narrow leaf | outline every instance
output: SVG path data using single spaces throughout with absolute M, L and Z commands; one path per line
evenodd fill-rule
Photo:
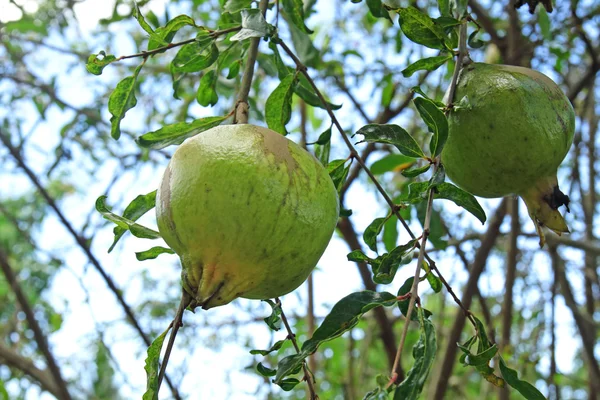
M 111 136 L 115 139 L 119 139 L 121 133 L 120 128 L 120 123 L 128 110 L 136 106 L 137 102 L 135 95 L 135 88 L 138 76 L 143 64 L 140 64 L 135 70 L 133 75 L 125 78 L 118 83 L 115 89 L 111 94 L 108 101 L 108 109 L 112 116 L 110 120 L 111 122 Z
M 294 378 L 288 378 L 276 383 L 285 391 L 290 391 L 294 389 L 300 382 L 298 379 Z
M 422 97 L 414 98 L 414 103 L 421 117 L 428 127 L 429 131 L 434 134 L 430 142 L 430 150 L 432 158 L 433 158 L 440 154 L 448 136 L 448 122 L 446 117 L 442 111 L 431 101 Z
M 427 15 L 412 6 L 407 8 L 401 8 L 397 10 L 399 17 L 399 23 L 404 34 L 412 41 L 430 48 L 437 49 L 443 49 L 444 47 L 443 41 L 445 36 L 445 33 L 442 27 L 436 24 L 434 20 Z
M 499 365 L 500 371 L 503 377 L 507 383 L 518 391 L 528 400 L 545 400 L 545 397 L 538 391 L 536 387 L 529 383 L 525 381 L 519 379 L 516 371 L 508 367 L 501 356 L 499 359 Z
M 147 384 L 146 391 L 143 395 L 143 400 L 158 400 L 158 384 L 159 360 L 164 340 L 165 340 L 166 336 L 170 329 L 170 327 L 154 340 L 147 350 L 147 357 L 145 361 L 145 369 L 147 377 Z
M 412 178 L 420 175 L 426 172 L 430 169 L 431 165 L 429 163 L 423 166 L 410 169 L 404 170 L 400 173 L 404 176 L 408 178 Z
M 197 41 L 183 46 L 178 52 L 172 62 L 173 72 L 186 73 L 191 73 L 200 71 L 209 67 L 216 61 L 219 55 L 219 51 L 212 38 L 209 42 L 203 41 Z
M 388 284 L 392 282 L 399 266 L 409 264 L 413 258 L 411 254 L 410 254 L 414 248 L 418 240 L 414 239 L 404 245 L 398 246 L 389 253 L 383 256 L 375 274 L 373 278 L 374 282 L 381 284 Z
M 153 50 L 157 48 L 161 47 L 172 42 L 173 39 L 178 30 L 179 30 L 185 26 L 196 26 L 194 19 L 187 15 L 180 15 L 167 22 L 167 23 L 164 27 L 160 27 L 155 30 L 155 33 L 162 41 L 156 40 L 155 36 L 151 38 L 148 44 L 148 50 Z
M 363 239 L 364 241 L 372 251 L 377 252 L 377 237 L 381 231 L 385 222 L 386 222 L 389 217 L 384 217 L 382 218 L 378 218 L 374 219 L 371 223 L 365 230 L 363 234 Z
M 371 165 L 370 169 L 373 174 L 378 175 L 382 174 L 386 172 L 395 171 L 403 171 L 413 165 L 416 161 L 414 158 L 398 154 L 390 154 L 376 161 Z
M 97 211 L 101 213 L 104 218 L 116 224 L 121 228 L 130 230 L 133 235 L 139 238 L 154 239 L 162 238 L 158 232 L 138 224 L 128 219 L 113 213 L 108 208 L 105 203 L 107 197 L 103 195 L 98 198 L 95 205 Z
M 422 70 L 433 71 L 445 64 L 448 60 L 452 59 L 452 55 L 448 54 L 449 55 L 445 55 L 421 59 L 417 61 L 410 65 L 402 71 L 403 76 L 408 77 L 412 76 L 416 72 Z
M 276 331 L 280 330 L 281 320 L 281 312 L 282 314 L 281 304 L 268 299 L 263 300 L 271 306 L 272 310 L 271 314 L 268 317 L 264 318 L 265 323 L 268 325 L 271 330 Z
M 396 296 L 386 292 L 363 291 L 350 294 L 337 302 L 317 330 L 314 332 L 313 337 L 305 342 L 299 354 L 286 357 L 279 361 L 275 383 L 280 382 L 300 365 L 310 354 L 314 353 L 322 343 L 333 339 L 340 336 L 347 331 L 353 328 L 358 322 L 360 317 L 367 312 L 372 309 L 379 306 L 393 306 L 397 301 Z
M 205 107 L 210 106 L 214 106 L 218 101 L 218 95 L 215 88 L 217 81 L 218 76 L 215 70 L 213 69 L 208 71 L 202 76 L 197 93 L 197 102 L 201 105 Z
M 347 257 L 348 261 L 357 262 L 369 262 L 371 259 L 367 256 L 360 250 L 355 250 L 347 254 Z
M 159 255 L 164 254 L 175 254 L 175 253 L 172 249 L 159 246 L 155 246 L 148 250 L 140 252 L 136 252 L 136 257 L 138 261 L 143 261 L 157 258 Z
M 378 124 L 368 124 L 359 129 L 356 133 L 356 135 L 363 135 L 364 139 L 363 142 L 372 142 L 392 144 L 403 154 L 410 157 L 420 158 L 424 158 L 425 156 L 415 139 L 404 129 L 397 125 L 390 124 L 386 125 Z
M 450 183 L 445 182 L 436 186 L 435 191 L 436 191 L 435 198 L 447 199 L 452 201 L 457 205 L 465 209 L 477 218 L 483 225 L 486 220 L 485 212 L 474 196 Z
M 284 0 L 280 3 L 282 3 L 284 11 L 290 19 L 293 24 L 304 33 L 309 34 L 313 33 L 313 31 L 306 27 L 304 20 L 304 5 L 302 0 Z
M 265 107 L 265 116 L 267 124 L 269 128 L 284 135 L 288 133 L 285 126 L 290 120 L 291 116 L 292 87 L 296 78 L 296 75 L 287 75 L 280 83 L 267 99 Z
M 174 144 L 180 144 L 186 139 L 194 136 L 204 131 L 219 125 L 229 117 L 220 115 L 219 117 L 206 117 L 195 120 L 189 123 L 183 122 L 167 125 L 156 131 L 147 133 L 137 138 L 137 143 L 142 147 L 154 149 L 161 149 Z
M 265 367 L 261 362 L 259 362 L 256 368 L 260 375 L 267 377 L 275 376 L 277 371 L 276 370 Z
M 125 209 L 122 216 L 134 222 L 147 212 L 155 207 L 156 190 L 144 195 L 139 195 L 132 201 L 129 204 Z M 114 240 L 108 251 L 110 253 L 114 248 L 116 244 L 120 239 L 128 230 L 117 225 L 113 230 L 114 236 L 115 234 Z
M 414 362 L 405 379 L 397 388 L 394 394 L 394 400 L 417 400 L 422 391 L 429 373 L 434 361 L 437 350 L 437 344 L 434 326 L 430 320 L 426 318 L 422 309 L 418 309 L 419 317 L 421 324 L 421 334 L 419 340 L 413 348 L 413 354 Z
M 116 57 L 113 55 L 108 55 L 102 50 L 98 55 L 94 54 L 90 55 L 86 64 L 86 70 L 91 73 L 95 75 L 101 75 L 104 68 L 105 67 L 116 60 Z
M 347 160 L 335 160 L 330 162 L 327 166 L 327 170 L 339 194 L 343 187 L 344 183 L 349 172 L 350 165 L 346 166 L 345 164 Z
M 275 351 L 277 351 L 282 347 L 285 342 L 285 340 L 280 340 L 276 342 L 269 349 L 265 350 L 252 350 L 251 349 L 250 354 L 255 355 L 261 355 L 265 356 Z

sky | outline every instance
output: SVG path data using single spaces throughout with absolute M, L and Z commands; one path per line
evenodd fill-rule
M 53 335 L 51 345 L 58 358 L 66 360 L 73 356 L 82 357 L 73 352 L 85 347 L 94 336 L 97 326 L 107 326 L 105 339 L 111 346 L 118 363 L 124 398 L 139 398 L 145 386 L 144 358 L 145 350 L 133 331 L 122 321 L 123 315 L 112 294 L 94 270 L 86 265 L 86 258 L 69 243 L 70 239 L 53 214 L 44 225 L 44 248 L 49 249 L 65 248 L 68 253 L 68 266 L 55 277 L 50 301 L 56 308 L 65 312 L 66 316 L 62 329 Z M 193 398 L 209 398 L 256 399 L 253 390 L 264 384 L 257 374 L 244 372 L 244 367 L 253 363 L 253 357 L 235 341 L 216 349 L 212 348 L 208 330 L 198 329 L 201 344 L 192 355 L 181 349 L 175 349 L 168 371 L 177 371 L 182 362 L 189 368 L 181 388 L 183 392 L 194 393 Z M 106 252 L 113 239 L 110 226 L 96 235 L 92 249 L 110 274 L 124 290 L 125 298 L 132 304 L 144 289 L 139 276 L 148 274 L 165 282 L 175 282 L 179 272 L 177 256 L 164 255 L 153 261 L 137 262 L 134 252 L 147 250 L 148 242 L 128 236 L 111 255 Z M 353 291 L 363 289 L 355 264 L 346 261 L 347 246 L 341 239 L 334 237 L 319 263 L 315 274 L 316 314 L 323 317 L 336 301 Z M 100 174 L 98 182 L 84 176 L 76 177 L 89 185 L 89 191 L 69 198 L 61 205 L 69 217 L 78 227 L 108 183 L 116 166 L 105 165 L 106 173 Z M 368 204 L 382 204 L 372 188 L 361 183 L 353 186 L 347 197 L 356 227 L 361 231 L 376 217 L 383 216 L 383 208 L 364 206 Z M 73 6 L 82 30 L 82 40 L 102 46 L 102 41 L 94 36 L 98 20 L 111 15 L 114 1 L 87 0 Z M 92 99 L 82 87 L 92 87 L 100 79 L 117 79 L 119 74 L 109 69 L 100 77 L 91 76 L 82 67 L 61 80 L 60 91 L 65 97 L 78 104 L 85 104 Z M 137 175 L 126 176 L 111 193 L 122 193 L 123 199 L 109 198 L 113 205 L 122 200 L 121 207 L 138 194 L 153 191 L 158 184 L 156 170 L 146 168 Z M 571 317 L 561 300 L 558 305 L 558 360 L 563 370 L 570 370 L 574 343 Z M 56 144 L 48 142 L 49 132 L 59 129 L 66 119 L 64 114 L 54 110 L 46 123 L 37 130 L 33 138 L 41 149 L 51 149 Z M 454 258 L 438 259 L 438 266 L 455 288 L 468 277 L 463 268 Z M 489 273 L 480 281 L 480 288 L 484 293 L 497 294 L 504 290 L 496 284 L 503 268 L 496 259 L 488 264 Z M 255 339 L 254 348 L 267 348 L 272 338 L 263 324 L 252 324 L 245 329 Z M 284 310 L 297 310 L 302 313 L 306 289 L 304 284 L 296 292 L 283 297 Z M 212 315 L 205 317 L 217 321 L 227 321 L 240 315 L 234 306 L 227 306 L 209 311 Z M 5 22 L 20 18 L 20 12 L 6 0 L 0 0 L 0 21 Z M 412 264 L 398 272 L 394 285 L 382 286 L 381 290 L 396 291 L 395 287 L 414 273 Z M 326 8 L 332 4 L 322 0 L 318 2 L 320 13 L 309 21 L 315 26 L 325 21 L 332 11 Z M 531 265 L 532 273 L 549 276 L 548 260 L 540 259 Z M 241 301 L 242 305 L 252 308 L 254 315 L 268 315 L 268 308 L 264 303 Z M 61 72 L 61 64 L 48 62 L 42 72 L 48 77 Z M 162 15 L 167 0 L 153 0 L 149 5 L 157 15 Z M 78 380 L 81 371 L 67 364 L 63 372 L 69 379 Z M 354 117 L 347 103 L 338 115 L 347 120 Z M 16 0 L 32 12 L 36 6 L 35 0 Z M 134 51 L 126 40 L 116 54 L 127 54 Z M 484 200 L 485 210 L 493 210 L 498 200 Z M 153 215 L 146 215 L 141 223 L 155 227 Z M 129 113 L 124 123 L 133 130 L 137 127 Z M 229 393 L 231 386 L 223 383 L 231 379 L 238 391 L 233 394 Z M 458 208 L 445 202 L 447 212 L 459 212 Z M 187 313 L 186 320 L 197 318 L 204 322 L 204 317 Z M 28 182 L 17 180 L 23 191 L 29 188 Z M 43 158 L 45 154 L 27 154 L 30 159 Z M 421 284 L 419 293 L 429 293 L 431 289 Z M 349 103 L 344 97 L 338 97 L 333 102 Z M 8 195 L 7 188 L 0 187 L 0 196 Z M 531 232 L 533 228 L 528 220 L 525 228 Z M 160 290 L 179 290 L 172 287 L 161 287 Z M 408 236 L 403 233 L 400 240 L 408 241 Z M 40 399 L 51 399 L 50 395 L 42 395 Z M 339 136 L 334 132 L 334 141 L 339 142 Z M 547 360 L 542 360 L 542 367 L 547 368 Z M 83 283 L 88 293 L 80 289 Z M 526 299 L 533 304 L 537 299 Z M 168 390 L 163 386 L 163 397 Z M 35 392 L 30 399 L 38 398 Z M 475 219 L 467 219 L 474 225 Z

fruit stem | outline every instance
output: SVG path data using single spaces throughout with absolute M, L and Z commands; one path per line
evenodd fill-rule
M 258 48 L 261 38 L 252 38 L 250 46 L 248 50 L 246 64 L 235 108 L 234 120 L 234 124 L 244 124 L 248 123 L 249 106 L 248 105 L 248 97 L 250 90 L 254 72 L 254 67 L 258 52 Z M 268 4 L 268 0 L 261 0 L 259 6 L 260 11 L 265 16 Z
M 540 247 L 543 247 L 545 243 L 545 236 L 542 227 L 545 226 L 554 232 L 559 235 L 564 232 L 568 234 L 569 230 L 563 217 L 558 210 L 560 206 L 565 205 L 568 213 L 569 197 L 560 191 L 556 174 L 540 179 L 534 186 L 523 193 L 519 194 L 525 202 L 530 217 L 534 223 L 537 232 L 540 239 Z
M 184 290 L 182 290 L 182 295 L 180 303 L 175 317 L 171 324 L 172 330 L 170 335 L 162 365 L 161 366 L 158 377 L 158 381 L 156 394 L 158 395 L 163 378 L 165 374 L 169 358 L 174 344 L 175 338 L 179 329 L 183 325 L 182 323 L 183 313 L 192 301 L 192 297 Z

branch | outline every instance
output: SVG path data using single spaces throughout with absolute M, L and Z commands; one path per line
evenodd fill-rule
M 258 48 L 261 38 L 255 37 L 251 39 L 250 46 L 248 50 L 245 68 L 239 91 L 234 114 L 234 124 L 241 123 L 239 124 L 244 124 L 248 123 L 248 116 L 249 112 L 248 97 L 254 73 L 254 66 L 258 53 Z M 268 4 L 268 0 L 260 0 L 259 8 L 264 17 Z
M 304 379 L 307 383 L 309 390 L 309 400 L 318 400 L 319 398 L 315 391 L 314 380 L 314 376 L 310 372 L 306 364 L 305 359 L 302 364 L 304 375 Z M 297 343 L 296 336 L 292 330 L 282 308 L 280 316 L 288 334 L 288 338 L 292 343 L 296 352 L 296 353 L 300 353 L 300 348 Z M 279 298 L 275 298 L 275 302 L 281 305 L 281 302 Z
M 16 352 L 0 343 L 0 363 L 13 368 L 18 369 L 38 383 L 43 390 L 47 391 L 57 398 L 59 399 L 64 398 L 60 388 L 49 371 L 37 368 L 31 360 L 22 356 Z
M 519 199 L 516 197 L 512 197 L 509 204 L 511 220 L 511 227 L 506 258 L 506 269 L 505 292 L 503 301 L 502 318 L 502 324 L 501 343 L 500 350 L 505 351 L 511 345 L 510 337 L 513 313 L 513 290 L 516 277 L 517 263 L 517 256 L 518 252 L 517 241 L 520 229 L 519 212 Z M 509 400 L 509 390 L 506 386 L 500 389 L 500 400 Z
M 27 165 L 15 147 L 10 142 L 7 136 L 0 132 L 0 140 L 20 167 L 25 173 L 33 184 L 38 190 L 49 206 L 53 209 L 61 223 L 67 230 L 95 268 L 102 277 L 111 291 L 116 297 L 118 302 L 121 306 L 130 322 L 143 340 L 146 346 L 151 346 L 151 341 L 139 324 L 131 308 L 125 300 L 120 289 L 116 285 L 112 279 L 107 273 L 92 252 L 86 239 L 79 234 L 77 232 L 59 208 L 54 200 L 40 182 L 35 174 Z M 167 382 L 173 394 L 176 399 L 181 399 L 176 388 L 167 376 Z
M 67 386 L 61 375 L 60 369 L 50 350 L 47 339 L 35 318 L 34 313 L 28 301 L 19 284 L 12 268 L 9 263 L 7 255 L 0 248 L 0 267 L 6 279 L 14 293 L 26 318 L 28 324 L 33 333 L 38 348 L 42 353 L 46 359 L 48 367 L 58 391 L 58 398 L 62 400 L 71 400 Z
M 393 329 L 393 325 L 385 311 L 385 307 L 376 307 L 373 311 L 380 330 L 379 335 L 383 343 L 388 360 L 389 368 L 393 366 L 397 349 L 395 335 Z M 339 230 L 351 251 L 356 250 L 363 250 L 351 221 L 347 218 L 341 218 L 338 223 L 337 227 Z M 367 290 L 376 291 L 378 286 L 372 280 L 371 273 L 366 263 L 362 262 L 356 262 L 364 286 Z M 399 375 L 403 379 L 405 374 L 400 370 Z
M 594 348 L 596 341 L 593 323 L 580 312 L 579 308 L 574 296 L 565 271 L 564 262 L 559 255 L 555 246 L 549 245 L 548 249 L 552 262 L 554 273 L 558 280 L 565 303 L 570 310 L 577 326 L 582 341 L 584 353 L 588 362 L 590 378 L 589 384 L 595 388 L 596 392 L 600 391 L 600 368 L 594 352 Z
M 504 219 L 506 212 L 506 199 L 503 199 L 490 221 L 488 228 L 475 255 L 475 257 L 470 269 L 469 278 L 463 293 L 462 300 L 464 307 L 469 308 L 473 297 L 477 289 L 479 279 L 484 270 L 490 253 L 500 233 L 500 227 Z M 443 361 L 442 360 L 440 374 L 437 381 L 437 386 L 433 398 L 436 400 L 444 400 L 445 394 L 452 371 L 457 351 L 456 343 L 459 342 L 461 333 L 465 323 L 466 318 L 463 313 L 458 313 L 455 320 L 449 335 L 448 342 Z

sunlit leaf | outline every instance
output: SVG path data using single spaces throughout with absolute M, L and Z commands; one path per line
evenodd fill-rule
M 217 117 L 206 117 L 195 120 L 189 123 L 183 122 L 168 125 L 164 126 L 158 130 L 144 134 L 136 139 L 137 142 L 140 146 L 153 149 L 161 149 L 174 144 L 180 144 L 186 139 L 194 136 L 204 131 L 219 125 L 229 116 L 219 116 Z
M 172 249 L 159 246 L 155 246 L 148 250 L 140 252 L 136 252 L 136 259 L 139 261 L 143 261 L 157 258 L 159 255 L 164 254 L 175 254 L 175 253 Z
M 299 29 L 303 32 L 309 34 L 314 32 L 307 28 L 304 21 L 304 7 L 303 0 L 282 0 L 281 2 L 284 11 L 290 19 L 293 24 Z
M 108 208 L 105 203 L 107 196 L 100 196 L 96 201 L 96 210 L 101 213 L 104 218 L 116 224 L 123 229 L 127 229 L 135 236 L 139 238 L 152 239 L 156 239 L 161 238 L 160 233 L 136 223 L 128 219 L 113 213 Z
M 144 195 L 139 195 L 132 201 L 129 204 L 125 209 L 123 213 L 123 217 L 135 222 L 137 220 L 147 212 L 155 207 L 156 190 Z M 113 242 L 108 251 L 110 253 L 120 239 L 128 230 L 117 225 L 113 230 L 114 236 Z
M 102 50 L 98 55 L 94 54 L 90 55 L 86 64 L 86 70 L 91 73 L 95 75 L 101 75 L 104 68 L 105 67 L 116 60 L 116 57 L 113 55 L 108 55 Z
M 137 79 L 143 65 L 142 62 L 134 71 L 133 75 L 125 78 L 119 82 L 114 90 L 111 94 L 108 101 L 108 109 L 112 116 L 110 120 L 111 122 L 111 136 L 115 139 L 119 139 L 120 135 L 121 135 L 120 124 L 127 111 L 136 106 L 137 102 L 135 94 L 135 90 Z
M 170 327 L 154 340 L 147 350 L 147 357 L 145 361 L 145 369 L 147 377 L 147 382 L 146 391 L 143 395 L 143 400 L 158 400 L 158 385 L 159 363 L 159 359 L 164 341 L 170 329 Z
M 445 182 L 435 186 L 435 198 L 438 199 L 438 198 L 450 200 L 460 207 L 462 207 L 473 215 L 484 225 L 486 218 L 485 212 L 474 196 L 450 183 Z
M 295 75 L 287 75 L 280 83 L 267 99 L 265 107 L 266 108 L 265 112 L 266 122 L 269 128 L 284 135 L 288 133 L 285 126 L 289 121 L 291 117 L 291 105 L 293 92 L 292 88 L 295 80 Z
M 372 142 L 392 144 L 403 154 L 407 156 L 419 158 L 424 158 L 425 156 L 415 139 L 404 129 L 397 125 L 390 124 L 386 125 L 380 124 L 368 124 L 359 129 L 356 133 L 356 135 L 364 135 L 364 140 L 360 142 Z
M 518 378 L 518 375 L 516 371 L 508 367 L 502 357 L 499 357 L 499 365 L 500 371 L 503 377 L 507 383 L 518 391 L 528 400 L 544 400 L 546 399 L 537 388 L 529 383 Z
M 403 77 L 408 77 L 412 76 L 415 72 L 423 70 L 429 71 L 433 71 L 445 64 L 448 60 L 452 59 L 452 54 L 426 58 L 424 58 L 419 60 L 410 65 L 402 71 Z

